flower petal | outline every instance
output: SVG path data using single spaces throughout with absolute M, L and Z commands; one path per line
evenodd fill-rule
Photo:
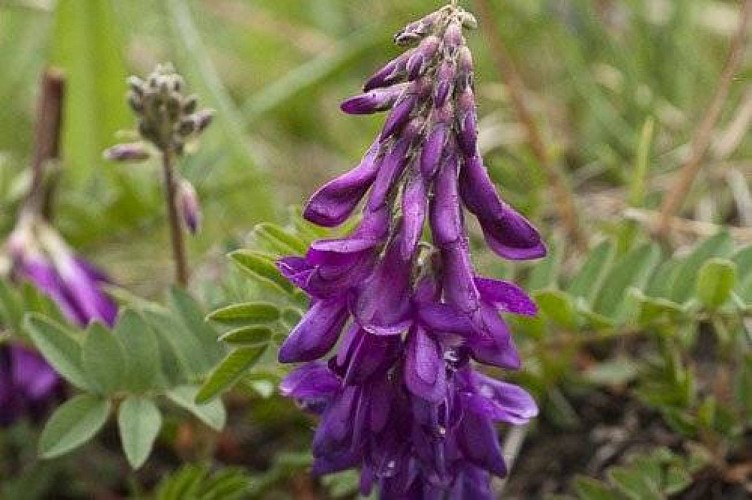
M 348 318 L 347 304 L 337 298 L 317 301 L 295 327 L 280 349 L 278 357 L 280 362 L 285 363 L 303 362 L 316 360 L 329 352 L 336 342 L 343 327 Z
M 318 225 L 326 227 L 335 227 L 344 222 L 352 213 L 375 179 L 380 167 L 379 150 L 379 144 L 377 140 L 371 147 L 361 162 L 357 167 L 327 183 L 316 192 L 307 203 L 303 214 L 306 219 Z
M 482 300 L 494 306 L 498 307 L 501 311 L 506 312 L 529 316 L 535 316 L 537 313 L 537 306 L 530 298 L 525 291 L 513 283 L 506 281 L 475 276 L 474 280 L 475 284 L 478 289 Z
M 404 189 L 402 198 L 403 230 L 403 234 L 401 250 L 403 259 L 411 259 L 415 252 L 422 233 L 427 210 L 427 196 L 425 184 L 423 178 L 419 175 L 415 175 L 408 182 Z
M 504 477 L 507 472 L 495 428 L 489 419 L 483 418 L 472 412 L 466 412 L 458 429 L 457 436 L 458 442 L 465 458 L 471 463 L 500 477 Z
M 546 250 L 538 232 L 527 220 L 499 198 L 486 170 L 483 166 L 478 155 L 466 160 L 460 174 L 460 194 L 465 205 L 479 220 L 486 240 L 490 247 L 498 254 L 503 257 L 514 260 L 536 259 L 545 256 Z
M 408 336 L 407 349 L 405 360 L 405 382 L 409 390 L 415 395 L 433 403 L 438 403 L 446 397 L 446 371 L 440 346 L 428 336 L 423 328 L 414 327 Z
M 279 385 L 281 395 L 299 400 L 320 399 L 327 399 L 333 397 L 341 387 L 339 379 L 328 368 L 325 363 L 319 362 L 314 362 L 303 365 L 286 376 Z

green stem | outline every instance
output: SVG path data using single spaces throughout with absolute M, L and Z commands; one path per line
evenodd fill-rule
M 172 250 L 175 267 L 175 277 L 176 283 L 182 287 L 186 287 L 188 280 L 188 270 L 183 231 L 181 226 L 177 203 L 177 184 L 174 172 L 174 163 L 175 159 L 174 152 L 168 149 L 163 152 L 162 156 L 165 196 L 167 208 L 168 222 L 170 229 Z

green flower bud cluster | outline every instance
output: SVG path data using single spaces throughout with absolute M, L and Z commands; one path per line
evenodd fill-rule
M 170 64 L 159 66 L 145 79 L 133 76 L 128 79 L 130 90 L 128 94 L 128 103 L 138 118 L 138 132 L 142 139 L 152 144 L 160 151 L 178 155 L 183 153 L 186 142 L 198 136 L 208 127 L 212 120 L 213 112 L 207 109 L 198 109 L 198 101 L 196 95 L 185 95 L 185 81 Z M 106 155 L 113 160 L 127 159 L 142 159 L 146 150 L 145 146 L 138 147 L 139 151 L 130 151 L 138 145 L 128 144 L 128 155 L 119 150 L 119 155 Z
M 174 71 L 171 65 L 157 66 L 155 71 L 144 80 L 134 76 L 129 79 L 130 91 L 128 99 L 130 106 L 139 117 L 138 129 L 141 136 L 163 151 L 171 150 L 180 155 L 187 139 L 204 131 L 211 121 L 212 113 L 208 110 L 197 110 L 199 104 L 195 95 L 183 95 L 185 83 L 182 77 Z

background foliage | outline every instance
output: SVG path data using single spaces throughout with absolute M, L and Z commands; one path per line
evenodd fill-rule
M 298 498 L 351 496 L 357 483 L 351 473 L 313 482 L 306 475 L 312 421 L 274 393 L 284 370 L 275 364 L 276 348 L 306 304 L 277 273 L 269 261 L 274 255 L 298 253 L 322 232 L 302 221 L 294 208 L 321 182 L 355 164 L 382 118 L 351 118 L 338 113 L 337 102 L 358 90 L 363 79 L 396 51 L 390 36 L 408 21 L 439 6 L 429 0 L 257 0 L 0 0 L 0 234 L 7 234 L 28 179 L 37 84 L 42 68 L 54 63 L 69 77 L 61 184 L 54 220 L 69 241 L 112 274 L 119 286 L 112 292 L 127 306 L 112 334 L 95 325 L 86 332 L 65 332 L 55 307 L 32 291 L 0 283 L 1 332 L 31 339 L 74 388 L 43 431 L 30 422 L 0 432 L 0 496 L 11 498 L 113 496 L 172 498 Z M 549 148 L 575 193 L 589 247 L 580 250 L 565 239 L 543 170 L 530 150 L 487 40 L 479 31 L 469 39 L 476 56 L 482 149 L 504 197 L 544 227 L 552 256 L 532 266 L 504 266 L 479 246 L 474 258 L 490 275 L 514 277 L 533 293 L 543 313 L 535 320 L 512 318 L 527 365 L 517 377 L 535 392 L 544 413 L 530 429 L 505 491 L 508 496 L 565 495 L 583 498 L 743 497 L 752 480 L 752 341 L 748 319 L 752 296 L 752 198 L 749 188 L 752 106 L 750 51 L 733 83 L 698 182 L 671 233 L 671 246 L 657 244 L 649 230 L 662 196 L 688 155 L 688 144 L 717 83 L 738 18 L 738 2 L 715 0 L 512 0 L 491 3 L 493 18 L 481 18 L 505 43 L 527 86 L 525 94 Z M 128 73 L 145 74 L 158 62 L 172 60 L 204 103 L 217 111 L 217 121 L 180 168 L 201 192 L 205 230 L 189 244 L 194 275 L 190 294 L 169 289 L 170 265 L 156 163 L 123 167 L 102 161 L 101 151 L 130 133 L 131 120 L 123 97 Z

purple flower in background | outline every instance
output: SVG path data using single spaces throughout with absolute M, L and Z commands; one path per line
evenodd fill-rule
M 10 274 L 13 279 L 29 282 L 54 301 L 69 320 L 79 326 L 85 326 L 96 320 L 110 326 L 114 323 L 117 312 L 117 305 L 104 291 L 102 287 L 110 281 L 99 269 L 75 254 L 58 233 L 47 223 L 35 215 L 26 213 L 21 215 L 17 226 L 8 238 L 7 247 L 11 262 Z
M 363 495 L 377 486 L 383 499 L 437 498 L 492 499 L 490 477 L 507 475 L 495 424 L 521 425 L 538 414 L 534 400 L 523 388 L 485 376 L 475 368 L 478 362 L 516 371 L 522 365 L 509 329 L 500 313 L 534 315 L 537 309 L 531 299 L 513 283 L 481 277 L 473 269 L 464 217 L 465 208 L 477 218 L 489 247 L 502 258 L 517 260 L 540 258 L 547 252 L 535 227 L 499 197 L 489 177 L 477 147 L 477 117 L 473 87 L 473 61 L 461 30 L 476 23 L 470 14 L 455 6 L 448 6 L 407 26 L 394 39 L 399 46 L 413 46 L 374 74 L 364 86 L 364 93 L 345 101 L 340 108 L 348 114 L 366 114 L 389 111 L 382 130 L 358 166 L 326 184 L 314 194 L 303 212 L 307 220 L 325 227 L 336 227 L 349 218 L 365 197 L 359 225 L 341 239 L 314 241 L 305 256 L 284 257 L 278 264 L 282 274 L 311 297 L 311 307 L 281 347 L 280 362 L 307 362 L 283 380 L 281 391 L 321 417 L 313 445 L 315 475 L 359 467 Z M 337 346 L 327 363 L 322 361 Z
M 7 248 L 10 259 L 10 275 L 13 280 L 29 282 L 55 302 L 67 319 L 77 326 L 84 327 L 93 321 L 99 321 L 109 326 L 113 326 L 117 313 L 117 306 L 101 287 L 110 281 L 101 271 L 80 257 L 75 255 L 57 232 L 39 217 L 28 212 L 22 212 L 17 225 L 7 240 Z M 39 354 L 19 344 L 10 343 L 0 345 L 0 425 L 9 425 L 25 414 L 35 419 L 62 396 L 63 384 L 56 372 Z
M 8 343 L 0 345 L 0 427 L 8 426 L 26 414 L 35 420 L 43 415 L 52 403 L 62 398 L 63 388 L 62 381 L 52 367 L 37 353 L 21 345 Z

